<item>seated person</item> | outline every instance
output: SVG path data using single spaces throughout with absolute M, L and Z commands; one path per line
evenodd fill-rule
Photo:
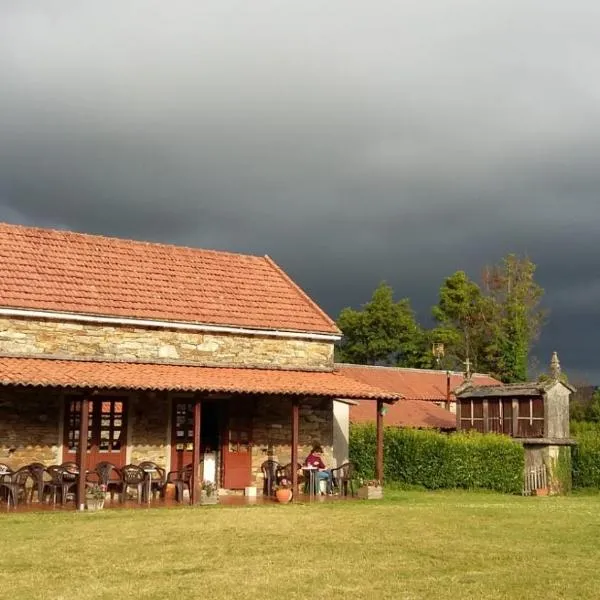
M 327 486 L 327 493 L 332 494 L 333 492 L 331 470 L 327 469 L 323 461 L 322 456 L 323 451 L 321 445 L 315 445 L 305 460 L 305 466 L 310 466 L 319 470 L 315 474 L 316 485 L 317 487 L 316 492 L 320 491 L 320 480 L 326 480 Z

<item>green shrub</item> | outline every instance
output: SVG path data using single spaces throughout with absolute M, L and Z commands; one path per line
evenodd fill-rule
M 444 434 L 435 431 L 386 427 L 384 435 L 384 474 L 386 482 L 395 484 L 421 486 L 428 489 L 457 488 L 473 489 L 479 488 L 519 494 L 522 490 L 524 461 L 524 452 L 521 445 L 504 436 L 489 434 L 466 433 Z M 350 426 L 350 459 L 356 466 L 359 477 L 374 479 L 376 448 L 376 432 L 374 424 Z
M 600 488 L 600 424 L 588 422 L 571 422 L 571 434 L 578 444 L 572 450 L 573 488 Z

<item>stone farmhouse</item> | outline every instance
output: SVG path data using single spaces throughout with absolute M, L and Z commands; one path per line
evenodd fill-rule
M 151 459 L 169 471 L 191 464 L 195 475 L 192 497 L 196 499 L 201 479 L 210 479 L 226 491 L 262 484 L 261 463 L 269 458 L 294 464 L 303 458 L 314 441 L 323 444 L 326 462 L 335 467 L 347 460 L 349 408 L 354 399 L 367 399 L 377 404 L 379 479 L 382 475 L 383 403 L 394 403 L 400 395 L 346 376 L 334 363 L 334 344 L 341 336 L 335 324 L 269 257 L 251 256 L 0 223 L 0 460 L 15 468 L 33 461 L 49 464 L 77 461 L 81 473 L 103 460 L 119 466 Z M 87 439 L 87 452 L 82 451 L 81 439 Z

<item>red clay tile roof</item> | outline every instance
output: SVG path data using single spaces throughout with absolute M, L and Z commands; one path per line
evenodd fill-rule
M 336 368 L 340 370 L 343 374 L 355 380 L 400 394 L 403 398 L 411 400 L 425 400 L 441 402 L 446 400 L 447 378 L 446 371 L 434 370 L 341 364 L 336 364 Z M 499 385 L 499 381 L 488 375 L 474 374 L 471 379 L 475 385 Z M 463 383 L 465 377 L 460 373 L 451 373 L 451 391 Z M 451 392 L 451 400 L 455 400 L 454 394 Z
M 124 317 L 318 333 L 340 333 L 335 324 L 270 258 L 134 241 L 63 231 L 0 224 L 0 305 L 4 307 L 68 312 L 117 317 Z
M 384 417 L 384 425 L 403 427 L 449 429 L 454 429 L 456 425 L 456 415 L 430 401 L 414 400 L 402 400 L 389 406 Z M 350 407 L 350 420 L 354 423 L 368 423 L 376 421 L 376 401 L 363 399 L 358 405 Z
M 338 372 L 308 372 L 279 370 L 219 368 L 157 364 L 76 361 L 24 358 L 0 358 L 0 385 L 87 388 L 223 392 L 253 394 L 280 394 L 301 396 L 343 398 L 370 398 L 392 402 L 398 399 L 398 395 L 350 379 Z

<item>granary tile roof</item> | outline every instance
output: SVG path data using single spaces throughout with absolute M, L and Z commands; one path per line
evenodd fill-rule
M 330 372 L 313 372 L 282 370 L 206 367 L 163 364 L 79 361 L 27 358 L 0 358 L 0 385 L 14 385 L 19 386 L 138 390 L 157 390 L 237 393 L 244 394 L 273 394 L 351 399 L 360 398 L 378 399 L 387 402 L 394 402 L 399 398 L 396 394 L 348 378 L 338 371 Z
M 456 415 L 432 402 L 421 400 L 401 400 L 389 406 L 384 418 L 384 425 L 403 427 L 447 429 L 454 429 L 456 425 Z M 361 399 L 357 406 L 350 406 L 350 421 L 355 423 L 375 422 L 376 418 L 377 403 L 373 400 Z
M 270 258 L 120 239 L 101 236 L 5 224 L 0 223 L 0 306 L 4 307 L 119 317 L 315 333 L 340 334 L 335 324 Z
M 576 391 L 574 387 L 567 383 L 561 381 L 551 380 L 541 382 L 535 382 L 489 385 L 481 385 L 474 382 L 466 382 L 456 389 L 456 393 L 459 398 L 513 397 L 534 397 L 542 395 L 554 386 L 558 384 L 563 385 L 572 392 Z
M 440 370 L 419 369 L 358 365 L 339 363 L 335 366 L 345 375 L 359 381 L 400 394 L 406 400 L 424 400 L 440 402 L 446 401 L 447 379 L 447 372 Z M 489 375 L 479 374 L 473 374 L 472 379 L 473 383 L 481 385 L 497 385 L 501 383 Z M 452 372 L 450 378 L 451 400 L 456 400 L 452 391 L 465 381 L 462 373 Z

